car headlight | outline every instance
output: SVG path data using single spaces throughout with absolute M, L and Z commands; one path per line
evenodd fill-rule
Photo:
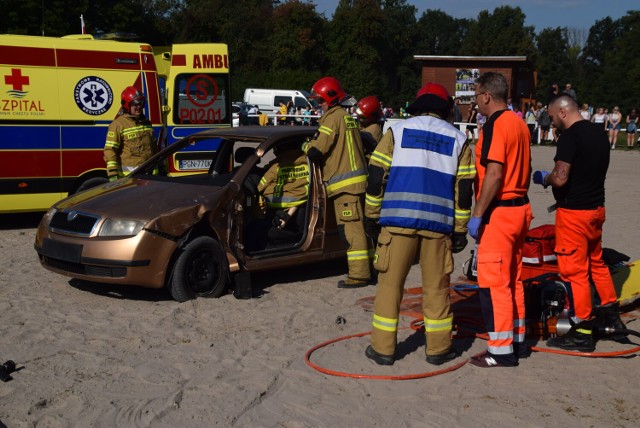
M 45 213 L 41 220 L 41 221 L 44 226 L 44 227 L 48 228 L 51 221 L 53 217 L 57 211 L 57 209 L 52 207 Z
M 124 236 L 135 236 L 141 231 L 145 223 L 144 221 L 107 218 L 103 223 L 97 236 L 107 237 Z

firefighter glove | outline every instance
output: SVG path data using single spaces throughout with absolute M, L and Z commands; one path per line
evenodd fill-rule
M 538 170 L 533 173 L 533 181 L 535 184 L 539 184 L 544 186 L 546 189 L 547 185 L 545 182 L 546 177 L 549 173 L 548 171 Z
M 478 217 L 473 216 L 469 221 L 467 226 L 469 235 L 476 240 L 478 240 L 479 235 L 479 231 L 482 224 L 482 216 Z
M 290 218 L 291 217 L 286 211 L 282 210 L 278 210 L 275 214 L 272 223 L 274 227 L 280 228 L 284 227 L 284 225 Z
M 467 238 L 465 233 L 455 232 L 454 232 L 452 236 L 452 252 L 454 253 L 458 253 L 464 250 L 468 242 Z
M 378 221 L 375 219 L 366 217 L 364 220 L 364 226 L 366 235 L 370 238 L 376 242 L 380 233 L 381 228 Z

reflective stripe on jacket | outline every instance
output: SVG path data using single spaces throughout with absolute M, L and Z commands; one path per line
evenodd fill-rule
M 459 159 L 466 146 L 466 139 L 464 134 L 442 119 L 430 116 L 419 116 L 391 126 L 391 130 L 395 141 L 392 163 L 382 205 L 380 224 L 385 226 L 427 230 L 440 233 L 449 234 L 454 231 L 457 175 L 459 171 Z
M 288 208 L 301 205 L 307 202 L 309 190 L 309 181 L 310 173 L 306 156 L 298 151 L 286 152 L 278 156 L 277 160 L 272 163 L 267 171 L 261 179 L 258 186 L 258 191 L 263 194 L 269 206 L 275 208 Z
M 104 158 L 107 168 L 108 176 L 113 176 L 117 175 L 121 177 L 128 174 L 130 170 L 140 165 L 154 154 L 156 150 L 154 132 L 149 119 L 132 116 L 127 113 L 116 118 L 110 125 L 108 129 L 104 150 Z
M 322 153 L 324 157 L 323 174 L 328 196 L 334 196 L 341 193 L 360 194 L 365 193 L 367 174 L 365 158 L 359 128 L 357 121 L 340 106 L 335 106 L 330 109 L 320 118 L 318 131 L 312 140 L 304 146 L 305 153 L 313 147 Z

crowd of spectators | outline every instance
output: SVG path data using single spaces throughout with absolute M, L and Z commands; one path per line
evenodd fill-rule
M 581 103 L 580 114 L 584 119 L 600 125 L 608 136 L 611 149 L 615 149 L 620 131 L 626 133 L 626 146 L 628 150 L 640 145 L 637 129 L 639 119 L 637 109 L 633 108 L 625 115 L 617 105 L 610 110 L 602 106 L 595 107 L 587 103 Z M 547 106 L 539 102 L 536 103 L 524 103 L 523 118 L 531 133 L 532 144 L 538 144 L 555 143 L 558 135 L 547 112 Z M 555 83 L 549 89 L 547 103 L 557 95 L 566 94 L 577 100 L 576 92 L 572 88 L 571 83 L 567 83 L 564 90 L 560 90 L 559 85 Z M 514 111 L 520 116 L 517 105 L 508 103 L 508 107 Z
M 637 131 L 640 118 L 637 109 L 633 108 L 625 115 L 617 105 L 610 110 L 602 106 L 595 107 L 587 103 L 581 103 L 580 114 L 584 119 L 600 125 L 608 135 L 611 148 L 615 150 L 620 131 L 625 132 L 627 149 L 632 149 L 640 144 Z M 547 110 L 547 106 L 539 102 L 525 103 L 522 110 L 509 98 L 506 106 L 524 120 L 530 130 L 532 144 L 542 144 L 555 143 L 558 136 Z M 280 110 L 276 112 L 278 124 L 296 126 L 317 126 L 317 120 L 323 113 L 322 108 L 308 106 L 304 108 L 296 107 L 291 102 L 287 105 L 281 105 Z M 471 103 L 466 120 L 462 119 L 458 105 L 454 105 L 457 109 L 456 123 L 466 123 L 465 130 L 467 138 L 476 139 L 486 119 L 478 111 L 475 103 Z M 554 82 L 549 89 L 547 96 L 547 103 L 556 96 L 565 93 L 577 100 L 577 95 L 570 82 L 566 83 L 562 91 L 558 84 Z M 397 113 L 392 107 L 381 105 L 384 119 L 409 117 L 404 108 L 400 108 Z M 256 114 L 260 115 L 252 123 L 265 125 L 274 123 L 265 115 L 256 109 L 249 111 L 249 115 Z M 355 118 L 355 106 L 346 108 Z

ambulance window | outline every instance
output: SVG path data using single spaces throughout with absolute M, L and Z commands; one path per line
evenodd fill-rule
M 158 79 L 160 91 L 160 95 L 161 105 L 167 105 L 168 103 L 166 91 L 166 78 L 164 77 L 159 77 Z
M 295 97 L 295 106 L 296 108 L 299 107 L 303 109 L 307 107 L 309 104 L 306 99 L 305 99 L 301 97 Z
M 173 95 L 173 120 L 176 125 L 199 124 L 231 124 L 231 113 L 228 108 L 229 104 L 227 97 L 229 83 L 228 74 L 190 74 L 181 74 L 176 77 L 175 84 L 176 91 Z

